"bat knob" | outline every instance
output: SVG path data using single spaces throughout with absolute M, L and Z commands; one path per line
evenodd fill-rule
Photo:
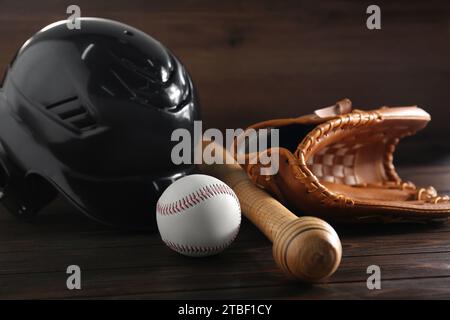
M 286 224 L 276 235 L 273 244 L 273 256 L 279 267 L 292 278 L 307 282 L 316 282 L 330 276 L 335 272 L 339 265 L 341 260 L 342 250 L 340 239 L 335 231 L 329 224 L 322 220 L 314 217 L 301 217 Z

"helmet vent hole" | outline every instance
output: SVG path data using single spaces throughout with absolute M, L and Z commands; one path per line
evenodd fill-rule
M 55 115 L 61 120 L 65 123 L 80 130 L 84 131 L 95 128 L 97 124 L 94 118 L 87 108 L 83 106 L 83 105 L 76 96 L 74 96 L 59 101 L 46 106 L 46 109 Z
M 131 31 L 127 30 L 124 30 L 123 33 L 128 36 L 133 36 L 134 35 Z

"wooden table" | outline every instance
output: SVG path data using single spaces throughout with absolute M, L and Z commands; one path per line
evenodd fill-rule
M 161 241 L 158 234 L 144 234 L 117 232 L 101 226 L 71 211 L 70 207 L 61 200 L 51 205 L 33 225 L 16 220 L 4 209 L 0 209 L 0 298 L 160 298 L 164 299 L 181 298 L 260 298 L 293 299 L 427 298 L 450 298 L 450 227 L 446 225 L 414 225 L 376 226 L 353 228 L 336 227 L 343 243 L 343 261 L 337 273 L 324 284 L 305 285 L 289 282 L 275 265 L 271 256 L 271 243 L 251 224 L 245 221 L 237 241 L 225 252 L 215 257 L 200 259 L 186 258 L 168 249 Z M 445 162 L 429 166 L 413 166 L 400 168 L 402 175 L 420 184 L 434 184 L 442 191 L 450 190 L 450 168 Z M 79 265 L 82 271 L 82 289 L 69 291 L 66 287 L 66 267 L 73 264 Z M 367 266 L 375 264 L 381 267 L 382 290 L 367 290 Z
M 418 136 L 427 141 L 428 149 L 421 149 L 420 154 L 432 159 L 449 149 L 447 140 L 439 146 L 431 144 L 439 137 L 447 138 L 449 134 L 447 102 L 450 98 L 448 87 L 450 44 L 448 38 L 450 27 L 450 4 L 442 0 L 397 2 L 377 1 L 382 10 L 382 30 L 370 31 L 365 27 L 367 3 L 354 1 L 303 1 L 239 0 L 219 1 L 197 0 L 150 1 L 132 0 L 78 0 L 83 16 L 97 16 L 119 20 L 139 28 L 157 38 L 173 50 L 188 68 L 200 92 L 205 127 L 235 128 L 271 118 L 289 117 L 309 113 L 315 108 L 331 104 L 344 97 L 350 97 L 358 108 L 369 109 L 383 104 L 394 105 L 419 104 L 433 115 L 433 123 Z M 244 222 L 239 237 L 231 248 L 219 256 L 206 259 L 191 259 L 180 256 L 164 246 L 156 234 L 140 234 L 112 231 L 74 213 L 60 200 L 42 213 L 34 224 L 22 223 L 0 208 L 0 298 L 302 298 L 319 299 L 342 298 L 450 298 L 450 228 L 446 226 L 374 226 L 362 228 L 336 228 L 343 242 L 344 256 L 340 269 L 327 283 L 311 286 L 295 284 L 286 280 L 271 258 L 271 245 L 252 225 Z M 72 1 L 40 0 L 1 0 L 0 16 L 0 77 L 20 46 L 36 31 L 54 21 L 67 18 L 66 9 Z M 434 184 L 441 191 L 450 191 L 450 168 L 446 161 L 426 167 L 416 165 L 401 169 L 404 176 L 420 184 Z M 74 263 L 82 268 L 82 291 L 66 290 L 66 267 Z M 366 286 L 367 266 L 378 264 L 382 272 L 382 290 L 369 291 Z M 417 147 L 413 144 L 408 157 L 417 156 Z

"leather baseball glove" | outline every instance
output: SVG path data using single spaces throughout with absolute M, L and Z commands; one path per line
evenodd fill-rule
M 339 222 L 412 222 L 447 221 L 450 214 L 450 202 L 448 196 L 439 196 L 433 187 L 416 187 L 412 182 L 404 181 L 398 175 L 393 164 L 393 154 L 397 144 L 401 138 L 414 134 L 428 123 L 430 115 L 416 106 L 404 107 L 384 107 L 371 111 L 352 110 L 351 100 L 345 99 L 329 107 L 317 110 L 313 114 L 295 118 L 270 120 L 253 125 L 235 140 L 235 151 L 242 149 L 246 160 L 243 166 L 254 183 L 267 191 L 296 213 L 318 216 L 328 220 Z M 279 128 L 279 147 L 268 146 L 266 150 L 251 153 L 248 149 L 248 136 L 253 130 Z M 261 175 L 261 167 L 268 167 L 260 162 L 261 156 L 279 157 L 279 171 L 272 175 Z

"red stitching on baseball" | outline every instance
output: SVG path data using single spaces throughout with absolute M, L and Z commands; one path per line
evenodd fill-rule
M 185 253 L 192 253 L 196 254 L 201 253 L 210 253 L 208 254 L 219 252 L 225 249 L 233 243 L 236 238 L 238 234 L 240 229 L 241 222 L 240 220 L 239 224 L 233 232 L 231 238 L 226 242 L 222 244 L 215 246 L 194 246 L 179 244 L 172 242 L 168 240 L 162 239 L 165 244 L 170 248 L 178 252 Z
M 237 203 L 240 211 L 240 205 L 239 201 L 237 197 L 233 191 L 228 185 L 224 184 L 211 184 L 203 187 L 197 190 L 174 202 L 170 203 L 162 204 L 158 201 L 156 208 L 157 214 L 162 215 L 170 215 L 174 214 L 179 213 L 189 208 L 193 207 L 201 202 L 206 200 L 214 196 L 222 194 L 226 195 L 230 195 L 234 198 Z

